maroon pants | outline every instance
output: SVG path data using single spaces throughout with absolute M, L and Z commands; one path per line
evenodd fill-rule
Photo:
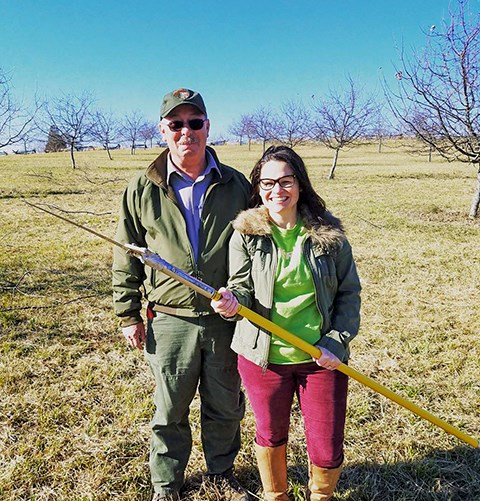
M 343 445 L 347 395 L 348 377 L 339 371 L 331 371 L 321 368 L 315 362 L 310 363 L 286 365 L 269 364 L 266 371 L 239 355 L 238 360 L 238 368 L 256 420 L 256 443 L 264 447 L 274 447 L 287 443 L 291 410 L 295 393 L 299 402 L 304 422 L 307 450 L 311 462 L 316 466 L 327 468 L 337 468 L 343 461 Z

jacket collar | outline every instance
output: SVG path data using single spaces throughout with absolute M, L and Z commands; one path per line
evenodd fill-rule
M 150 164 L 146 170 L 145 175 L 150 181 L 159 186 L 166 191 L 168 190 L 167 177 L 167 165 L 169 150 L 166 149 Z M 214 182 L 218 182 L 223 184 L 228 182 L 231 178 L 233 174 L 231 171 L 224 168 L 223 164 L 221 164 L 213 148 L 206 146 L 207 150 L 212 156 L 221 172 L 221 176 L 219 176 L 216 170 L 212 170 Z
M 333 250 L 341 245 L 346 237 L 340 220 L 336 218 L 329 212 L 325 212 L 323 218 L 314 218 L 306 206 L 302 204 L 299 208 L 300 215 L 308 234 L 311 238 L 314 245 L 325 251 Z M 244 211 L 239 214 L 233 222 L 233 228 L 244 235 L 261 236 L 272 236 L 271 223 L 266 206 L 262 206 Z

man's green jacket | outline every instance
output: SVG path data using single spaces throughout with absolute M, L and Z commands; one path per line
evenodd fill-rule
M 132 243 L 157 253 L 168 262 L 217 289 L 227 283 L 228 275 L 227 262 L 228 244 L 232 231 L 231 221 L 248 205 L 250 186 L 244 175 L 232 168 L 220 163 L 214 149 L 207 147 L 220 169 L 221 177 L 214 170 L 214 179 L 207 191 L 201 215 L 201 224 L 199 240 L 199 255 L 196 263 L 187 233 L 186 224 L 171 187 L 166 183 L 168 150 L 164 151 L 147 169 L 145 173 L 137 176 L 131 181 L 123 196 L 116 238 L 120 243 Z M 146 299 L 161 311 L 184 316 L 194 316 L 213 313 L 208 300 L 172 278 L 143 264 L 138 258 L 127 255 L 121 248 L 115 248 L 113 264 L 113 294 L 115 314 L 121 318 L 122 327 L 141 322 L 142 288 Z

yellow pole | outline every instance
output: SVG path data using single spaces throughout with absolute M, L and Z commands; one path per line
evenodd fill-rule
M 358 372 L 345 364 L 341 363 L 336 369 L 386 397 L 428 421 L 476 448 L 480 448 L 479 441 L 439 418 L 366 376 Z M 131 244 L 125 244 L 125 248 L 132 254 L 137 256 L 146 264 L 162 272 L 188 286 L 208 298 L 217 300 L 221 298 L 221 294 L 212 287 L 189 275 L 164 260 L 157 254 L 153 253 L 147 249 L 141 248 Z M 316 359 L 321 356 L 321 350 L 255 312 L 247 307 L 240 305 L 238 313 L 260 327 L 278 336 L 304 351 Z
M 91 233 L 121 248 L 140 259 L 146 264 L 164 273 L 206 297 L 217 300 L 221 298 L 221 294 L 212 287 L 189 275 L 164 260 L 157 254 L 133 244 L 122 244 L 93 230 L 37 205 L 25 201 L 28 205 L 41 210 Z M 468 444 L 476 448 L 480 448 L 479 441 L 399 395 L 345 364 L 341 363 L 336 369 L 379 393 L 458 438 Z M 315 358 L 320 358 L 321 350 L 315 346 L 311 345 L 288 331 L 244 306 L 240 305 L 238 313 L 260 327 L 278 336 L 304 351 Z

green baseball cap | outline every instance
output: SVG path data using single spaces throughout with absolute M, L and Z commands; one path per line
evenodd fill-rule
M 198 92 L 188 89 L 182 88 L 173 91 L 165 95 L 163 99 L 160 111 L 160 119 L 165 117 L 180 105 L 187 104 L 193 105 L 200 110 L 202 114 L 207 115 L 206 108 L 202 96 Z

